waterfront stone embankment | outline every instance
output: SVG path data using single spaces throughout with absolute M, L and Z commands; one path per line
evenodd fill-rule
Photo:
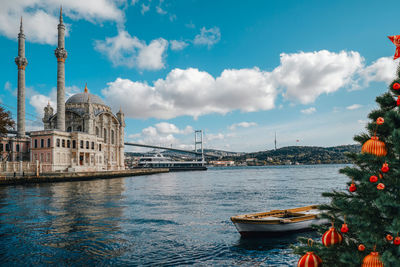
M 78 181 L 100 179 L 107 179 L 119 177 L 124 177 L 155 174 L 169 172 L 169 169 L 165 168 L 159 168 L 157 169 L 140 169 L 128 170 L 112 171 L 90 172 L 80 172 L 48 173 L 44 173 L 37 176 L 32 174 L 22 175 L 15 175 L 2 176 L 0 173 L 0 185 L 15 185 L 19 184 L 40 183 L 58 182 L 73 181 Z

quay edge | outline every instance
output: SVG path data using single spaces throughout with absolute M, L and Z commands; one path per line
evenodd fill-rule
M 23 176 L 19 175 L 15 176 L 5 176 L 0 173 L 0 186 L 7 185 L 16 185 L 38 183 L 68 182 L 69 181 L 82 181 L 100 179 L 107 179 L 120 177 L 124 177 L 144 175 L 148 175 L 161 173 L 165 173 L 169 172 L 169 168 L 150 168 L 145 169 L 123 170 L 117 171 L 111 171 L 91 172 L 51 173 L 43 173 L 37 176 L 32 174 L 25 175 Z

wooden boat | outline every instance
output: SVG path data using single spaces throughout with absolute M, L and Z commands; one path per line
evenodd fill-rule
M 283 210 L 272 210 L 268 212 L 248 214 L 233 216 L 231 219 L 238 231 L 242 237 L 255 236 L 276 236 L 296 232 L 310 230 L 312 225 L 326 224 L 329 221 L 319 218 L 318 216 L 320 212 L 317 205 L 308 206 Z

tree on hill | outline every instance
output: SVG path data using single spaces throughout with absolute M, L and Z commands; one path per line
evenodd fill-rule
M 387 92 L 375 98 L 379 108 L 370 112 L 369 117 L 370 121 L 366 128 L 366 132 L 354 137 L 354 140 L 363 145 L 361 153 L 352 153 L 348 155 L 355 164 L 344 168 L 339 171 L 349 177 L 347 190 L 324 193 L 323 196 L 330 198 L 330 203 L 319 207 L 324 212 L 322 216 L 332 222 L 332 226 L 318 226 L 317 228 L 322 237 L 321 242 L 315 242 L 312 247 L 307 246 L 307 238 L 299 238 L 304 246 L 295 247 L 294 252 L 300 255 L 304 255 L 306 251 L 312 251 L 321 258 L 323 266 L 400 266 L 400 137 L 400 67 L 398 67 L 396 79 L 391 83 Z M 318 260 L 315 260 L 316 265 L 307 266 L 318 266 Z M 305 266 L 299 261 L 299 266 Z
M 15 123 L 12 119 L 11 117 L 11 113 L 9 111 L 5 111 L 5 109 L 4 108 L 0 106 L 0 135 L 4 135 L 5 134 L 11 129 L 14 127 Z

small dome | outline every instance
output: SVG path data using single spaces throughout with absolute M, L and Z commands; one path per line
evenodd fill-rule
M 83 92 L 85 93 L 78 93 L 71 96 L 66 102 L 66 104 L 73 104 L 82 103 L 86 103 L 88 102 L 88 98 L 90 98 L 90 103 L 95 104 L 103 105 L 106 106 L 102 99 L 99 96 L 91 94 L 87 92 Z

